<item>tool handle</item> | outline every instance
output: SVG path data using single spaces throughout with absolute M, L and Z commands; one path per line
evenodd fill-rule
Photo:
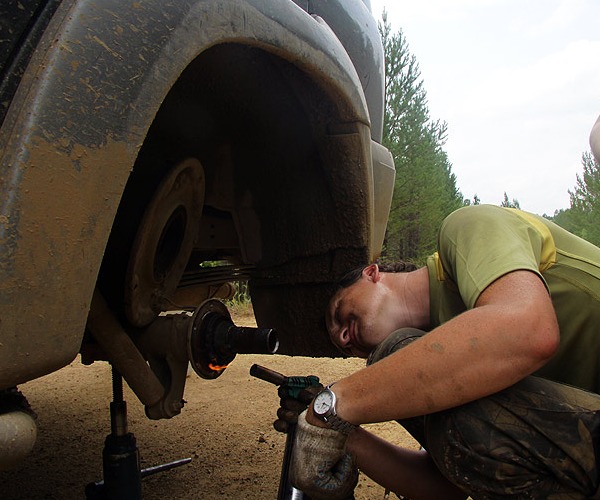
M 250 369 L 250 375 L 260 379 L 278 386 L 285 384 L 289 378 L 279 373 L 270 369 L 257 364 L 253 364 Z
M 289 480 L 289 470 L 296 429 L 296 424 L 291 424 L 287 433 L 283 460 L 279 486 L 278 491 L 277 500 L 302 500 L 306 498 L 303 493 L 292 486 Z M 280 373 L 257 364 L 253 364 L 250 369 L 250 375 L 278 386 L 287 383 L 288 378 Z
M 142 478 L 175 468 L 186 464 L 191 462 L 193 458 L 189 457 L 191 458 L 186 458 L 177 460 L 163 464 L 146 468 L 141 470 L 140 473 Z
M 292 485 L 289 477 L 293 448 L 297 424 L 290 424 L 286 438 L 280 481 L 278 491 L 277 500 L 300 500 L 305 499 L 310 500 L 303 493 Z

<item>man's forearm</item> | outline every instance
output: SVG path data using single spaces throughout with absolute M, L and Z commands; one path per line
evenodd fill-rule
M 334 388 L 338 401 L 337 411 L 340 417 L 355 424 L 360 424 L 395 420 L 428 414 L 457 406 L 504 389 L 530 373 L 528 360 L 519 361 L 518 355 L 503 357 L 507 354 L 495 349 L 483 338 L 481 333 L 459 329 L 455 332 L 440 334 L 434 331 L 409 345 L 372 365 L 336 382 Z
M 368 367 L 337 382 L 335 388 L 338 399 L 338 414 L 344 419 L 356 424 L 400 419 L 432 413 L 457 406 L 491 394 L 510 386 L 541 367 L 553 353 L 558 340 L 558 329 L 552 304 L 543 285 L 533 273 L 523 272 L 513 274 L 487 289 L 480 305 L 456 317 L 404 348 Z
M 355 424 L 389 421 L 427 414 L 458 406 L 499 391 L 515 383 L 538 368 L 532 366 L 530 360 L 516 353 L 512 355 L 488 345 L 480 333 L 463 330 L 441 336 L 433 332 L 386 358 L 337 382 L 335 388 L 338 404 L 337 410 L 340 417 Z
M 346 445 L 346 450 L 353 455 L 360 470 L 374 481 L 397 494 L 413 500 L 442 498 L 450 500 L 467 498 L 464 493 L 443 477 L 425 451 L 409 450 L 396 446 L 361 428 L 358 428 L 349 435 Z

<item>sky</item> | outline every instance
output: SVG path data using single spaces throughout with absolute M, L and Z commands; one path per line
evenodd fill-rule
M 444 147 L 463 196 L 472 199 L 475 194 L 485 203 L 500 204 L 506 192 L 510 200 L 517 199 L 522 209 L 536 213 L 553 215 L 556 209 L 570 208 L 569 193 L 576 185 L 576 175 L 583 172 L 581 153 L 589 151 L 589 133 L 600 112 L 600 0 L 371 0 L 372 14 L 379 21 L 384 7 L 394 34 L 402 29 L 410 52 L 417 59 L 428 101 L 430 119 L 446 121 L 448 128 L 448 138 Z

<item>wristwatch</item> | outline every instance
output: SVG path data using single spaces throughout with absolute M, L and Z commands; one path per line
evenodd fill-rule
M 337 414 L 336 409 L 336 398 L 335 394 L 331 389 L 332 383 L 326 387 L 314 398 L 313 405 L 313 414 L 319 419 L 327 424 L 332 429 L 347 435 L 357 426 L 340 418 Z

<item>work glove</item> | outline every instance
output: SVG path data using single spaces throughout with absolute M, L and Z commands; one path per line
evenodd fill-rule
M 323 389 L 323 385 L 319 382 L 319 378 L 313 375 L 301 376 L 288 377 L 286 383 L 279 386 L 278 393 L 280 400 L 280 406 L 277 411 L 277 420 L 273 423 L 273 427 L 279 432 L 288 433 L 290 426 L 296 424 L 298 419 L 298 415 L 307 409 L 308 406 L 317 394 Z
M 352 493 L 358 481 L 358 469 L 351 455 L 345 452 L 346 435 L 332 429 L 319 427 L 309 424 L 306 420 L 306 411 L 299 415 L 290 468 L 290 480 L 293 485 L 311 498 L 316 500 L 323 499 L 332 500 L 348 498 Z

